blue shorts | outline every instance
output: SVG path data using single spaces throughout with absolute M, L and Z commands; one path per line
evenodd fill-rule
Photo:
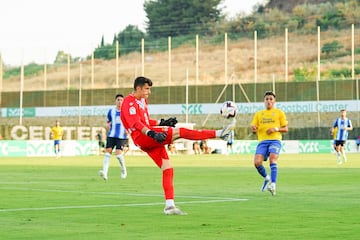
M 59 145 L 60 145 L 60 141 L 62 140 L 54 140 L 54 146 Z
M 261 141 L 257 146 L 256 150 L 256 154 L 260 154 L 264 156 L 264 161 L 266 161 L 270 153 L 275 153 L 273 154 L 279 155 L 280 154 L 281 146 L 281 141 L 277 140 L 263 140 L 265 141 Z

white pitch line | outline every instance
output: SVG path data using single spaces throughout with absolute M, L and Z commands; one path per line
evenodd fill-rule
M 26 208 L 4 209 L 0 209 L 0 212 L 9 212 L 30 211 L 36 211 L 53 210 L 74 209 L 82 209 L 99 208 L 103 208 L 124 207 L 130 207 L 147 206 L 162 205 L 165 203 L 156 202 L 152 202 L 154 203 L 149 203 L 127 204 L 121 204 L 99 205 L 94 205 L 72 206 L 62 206 L 54 207 L 32 208 Z M 209 203 L 230 202 L 242 201 L 246 201 L 249 199 L 237 199 L 233 198 L 235 199 L 222 199 L 210 200 L 190 201 L 186 201 L 178 202 L 176 203 L 183 204 L 190 204 Z
M 27 191 L 51 192 L 68 193 L 77 193 L 86 194 L 107 195 L 121 195 L 134 196 L 155 197 L 164 196 L 160 194 L 155 194 L 135 193 L 114 192 L 91 192 L 72 190 L 51 189 L 27 188 L 17 188 L 11 187 L 13 188 L 5 187 L 0 187 L 0 189 L 5 190 Z M 236 200 L 239 198 L 231 198 L 215 196 L 199 196 L 177 195 L 177 198 L 184 198 L 205 199 L 209 199 L 232 200 Z
M 39 211 L 50 210 L 73 209 L 79 209 L 100 208 L 123 207 L 149 206 L 158 205 L 162 205 L 165 203 L 153 202 L 152 203 L 122 204 L 98 205 L 71 206 L 44 207 L 40 208 L 24 208 L 4 209 L 0 209 L 0 212 L 6 212 L 29 211 Z M 0 189 L 6 190 L 27 191 L 53 192 L 66 193 L 96 194 L 97 195 L 121 195 L 134 196 L 155 197 L 164 196 L 157 194 L 125 193 L 119 192 L 90 192 L 70 190 L 48 189 L 26 188 L 16 188 L 0 187 Z M 179 204 L 192 204 L 205 203 L 228 202 L 246 201 L 249 199 L 241 198 L 232 198 L 209 196 L 177 196 L 177 198 L 207 199 L 209 200 L 190 201 L 186 201 L 176 202 Z
M 43 183 L 39 181 L 38 182 L 34 181 L 25 182 L 21 181 L 22 182 L 8 181 L 1 181 L 0 184 L 7 185 L 23 185 L 36 184 Z

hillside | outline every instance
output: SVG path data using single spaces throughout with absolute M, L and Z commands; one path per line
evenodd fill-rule
M 136 52 L 126 55 L 121 55 L 121 45 L 119 64 L 114 59 L 109 61 L 97 59 L 92 63 L 90 60 L 74 63 L 68 68 L 67 64 L 46 66 L 46 76 L 43 70 L 34 74 L 26 74 L 24 81 L 24 91 L 41 90 L 78 89 L 80 85 L 83 89 L 96 88 L 131 87 L 134 77 L 143 74 L 154 80 L 155 86 L 169 86 L 185 85 L 188 78 L 188 85 L 222 84 L 234 82 L 247 83 L 277 81 L 292 81 L 301 74 L 306 75 L 306 80 L 312 80 L 317 78 L 318 44 L 316 21 L 319 15 L 306 16 L 306 23 L 303 28 L 296 31 L 289 31 L 287 52 L 285 50 L 285 29 L 282 24 L 290 22 L 276 11 L 272 14 L 264 14 L 264 18 L 255 18 L 261 23 L 258 27 L 262 29 L 261 21 L 266 22 L 268 32 L 274 29 L 274 34 L 268 34 L 266 39 L 258 36 L 255 56 L 255 40 L 251 39 L 252 31 L 250 31 L 249 38 L 243 37 L 233 41 L 229 40 L 225 52 L 225 44 L 212 43 L 204 36 L 199 36 L 199 44 L 198 53 L 195 44 L 195 33 L 194 40 L 191 44 L 177 48 L 171 49 L 171 56 L 168 51 L 158 52 L 155 46 L 152 50 L 144 53 L 144 63 L 140 53 Z M 321 54 L 321 79 L 334 79 L 330 72 L 336 70 L 347 72 L 351 69 L 351 21 L 357 19 L 356 15 L 354 19 L 351 18 L 343 22 L 344 30 L 334 30 L 326 25 L 327 31 L 321 30 L 320 47 L 334 42 L 338 42 L 338 49 L 330 54 L 325 52 Z M 267 9 L 277 9 L 289 13 L 296 6 L 300 4 L 316 4 L 324 2 L 341 2 L 337 0 L 328 1 L 320 0 L 270 0 L 266 6 Z M 16 76 L 4 79 L 2 86 L 2 91 L 18 91 L 20 87 L 20 76 Z M 357 54 L 359 50 L 360 35 L 355 28 L 355 49 Z M 284 72 L 286 59 L 288 63 L 288 73 Z M 244 24 L 255 25 L 258 21 L 250 21 Z M 285 59 L 286 52 L 289 58 Z M 297 24 L 297 20 L 291 19 Z M 27 65 L 24 72 L 28 70 Z M 149 44 L 145 41 L 145 46 Z
M 189 85 L 220 84 L 225 83 L 225 56 L 224 45 L 210 45 L 199 41 L 198 82 L 196 78 L 196 51 L 195 46 L 186 46 L 172 50 L 171 59 L 171 81 L 169 81 L 169 52 L 145 53 L 144 69 L 145 75 L 153 79 L 156 86 L 177 85 L 184 85 L 188 73 Z M 257 82 L 280 81 L 285 81 L 285 43 L 284 36 L 257 40 Z M 228 82 L 234 81 L 244 83 L 254 82 L 255 77 L 254 64 L 254 41 L 250 39 L 242 39 L 228 43 L 227 61 Z M 317 34 L 309 35 L 297 35 L 289 33 L 288 54 L 289 75 L 288 80 L 293 80 L 295 69 L 306 69 L 316 75 L 317 63 Z M 142 75 L 141 56 L 138 52 L 119 57 L 119 87 L 130 87 L 135 76 Z M 107 88 L 116 87 L 116 61 L 94 60 L 94 88 Z M 47 90 L 66 89 L 68 85 L 68 73 L 67 65 L 54 67 L 50 65 L 47 69 L 46 84 Z M 340 51 L 349 53 L 351 48 L 351 34 L 350 25 L 348 30 L 340 31 L 329 31 L 321 33 L 321 45 L 336 40 L 344 47 Z M 347 55 L 343 57 L 328 58 L 322 53 L 321 70 L 324 74 L 328 69 L 351 69 L 351 56 Z M 24 91 L 43 90 L 45 78 L 43 72 L 24 79 Z M 91 61 L 84 61 L 82 65 L 82 87 L 87 89 L 92 87 L 91 79 Z M 70 89 L 79 89 L 80 63 L 70 65 Z M 18 91 L 20 86 L 20 76 L 3 80 L 3 91 Z M 360 35 L 355 33 L 355 43 L 360 43 Z M 322 78 L 327 78 L 325 74 Z
M 276 8 L 282 11 L 286 12 L 291 13 L 293 8 L 296 6 L 304 4 L 318 4 L 328 2 L 332 3 L 335 2 L 340 2 L 337 0 L 285 0 L 287 1 L 281 0 L 270 0 L 266 6 L 266 8 L 270 9 L 274 9 Z

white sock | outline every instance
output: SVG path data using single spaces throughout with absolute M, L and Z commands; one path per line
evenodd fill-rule
M 116 157 L 118 160 L 121 167 L 122 169 L 125 165 L 124 156 L 121 154 L 117 155 L 116 156 Z
M 222 130 L 216 130 L 216 137 L 220 137 L 221 135 Z
M 341 157 L 340 152 L 336 152 L 338 162 L 341 162 Z
M 105 153 L 104 159 L 103 162 L 103 171 L 105 175 L 107 175 L 110 163 L 110 159 L 111 155 L 110 153 Z
M 166 205 L 165 203 L 166 207 L 172 206 L 175 206 L 174 200 L 172 199 L 167 199 L 166 201 Z
M 342 153 L 344 161 L 345 162 L 347 162 L 347 158 L 344 150 Z

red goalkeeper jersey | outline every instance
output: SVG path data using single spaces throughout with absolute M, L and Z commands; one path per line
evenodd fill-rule
M 158 124 L 157 120 L 151 119 L 148 112 L 148 102 L 146 98 L 137 99 L 133 94 L 129 94 L 129 95 L 125 97 L 122 104 L 121 113 L 121 120 L 124 126 L 130 133 L 133 139 L 135 139 L 139 136 L 142 135 L 141 130 L 145 127 L 149 128 Z

